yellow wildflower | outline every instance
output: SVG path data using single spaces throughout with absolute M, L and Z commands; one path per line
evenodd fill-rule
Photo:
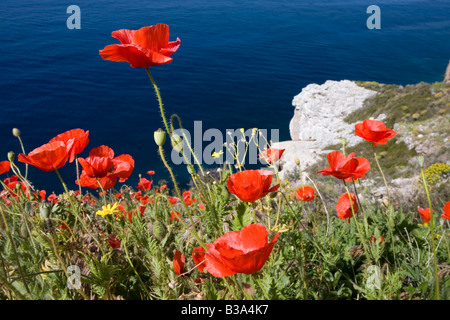
M 217 154 L 217 152 L 213 152 L 212 155 L 212 157 L 216 158 L 220 158 L 220 157 L 223 153 L 222 149 L 221 152 L 220 150 Z
M 106 206 L 102 206 L 102 210 L 97 211 L 96 214 L 101 216 L 104 217 L 108 215 L 112 215 L 115 213 L 119 212 L 118 208 L 117 210 L 118 204 L 116 201 L 112 206 L 109 204 Z

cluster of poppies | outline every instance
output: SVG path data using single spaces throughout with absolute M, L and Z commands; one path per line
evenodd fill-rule
M 334 151 L 327 154 L 327 159 L 330 166 L 317 172 L 325 176 L 331 175 L 338 179 L 342 180 L 346 182 L 355 181 L 361 178 L 365 178 L 365 175 L 370 169 L 369 161 L 362 157 L 355 157 L 355 153 L 352 153 L 347 156 L 338 151 Z M 376 120 L 369 120 L 367 119 L 362 122 L 355 125 L 355 134 L 360 137 L 373 144 L 374 148 L 377 144 L 383 145 L 387 143 L 388 139 L 393 138 L 397 133 L 391 129 L 387 128 L 383 122 Z M 350 219 L 359 209 L 355 194 L 349 192 L 341 195 L 338 200 L 336 206 L 337 215 L 340 219 L 350 221 Z
M 254 273 L 261 269 L 269 256 L 278 237 L 278 233 L 269 244 L 267 238 L 268 232 L 264 226 L 257 224 L 250 224 L 240 231 L 229 232 L 210 244 L 195 248 L 192 255 L 199 271 L 203 272 L 205 268 L 214 276 L 221 277 L 239 273 Z M 121 43 L 107 46 L 98 52 L 104 60 L 128 62 L 132 68 L 147 68 L 152 67 L 173 62 L 171 55 L 177 51 L 180 45 L 180 38 L 169 42 L 169 27 L 163 23 L 135 30 L 122 29 L 111 33 Z M 133 167 L 132 158 L 128 155 L 115 157 L 111 149 L 103 146 L 92 151 L 87 159 L 79 160 L 83 167 L 83 173 L 78 183 L 91 188 L 100 183 L 105 190 L 114 185 L 117 178 L 122 182 L 128 177 Z M 242 201 L 251 203 L 279 189 L 279 185 L 271 186 L 273 173 L 268 170 L 244 170 L 230 176 L 227 182 L 228 190 Z M 369 161 L 352 153 L 347 156 L 336 150 L 327 155 L 330 166 L 318 172 L 325 176 L 331 175 L 346 182 L 363 178 L 370 169 Z M 378 144 L 382 145 L 395 136 L 396 132 L 385 127 L 384 122 L 373 120 L 365 120 L 355 125 L 355 134 L 372 143 L 374 147 Z M 336 207 L 338 217 L 348 221 L 359 208 L 354 193 L 344 193 L 339 197 Z M 302 201 L 311 201 L 316 197 L 314 187 L 302 186 L 297 190 L 296 197 Z M 268 149 L 260 155 L 262 159 L 271 164 L 279 160 L 285 150 L 279 149 Z M 178 249 L 173 258 L 175 272 L 180 275 L 184 273 L 185 257 Z M 141 180 L 137 188 L 144 191 L 151 187 L 151 181 Z M 184 194 L 183 201 L 190 206 L 196 200 Z M 170 220 L 178 220 L 182 214 L 172 211 Z M 175 198 L 169 198 L 171 204 L 177 203 Z
M 77 158 L 83 169 L 80 177 L 76 180 L 76 184 L 93 189 L 101 188 L 105 190 L 114 187 L 118 180 L 123 183 L 131 174 L 134 168 L 134 160 L 130 155 L 126 154 L 115 157 L 113 150 L 107 146 L 103 145 L 91 150 L 87 158 Z M 73 162 L 79 153 L 85 149 L 89 142 L 89 131 L 85 131 L 81 129 L 72 129 L 56 136 L 47 143 L 35 149 L 26 155 L 24 154 L 19 154 L 18 161 L 32 165 L 43 171 L 52 171 L 57 170 L 64 166 L 67 162 Z

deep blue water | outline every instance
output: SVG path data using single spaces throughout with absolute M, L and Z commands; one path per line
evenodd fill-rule
M 20 146 L 11 133 L 13 127 L 20 128 L 27 153 L 68 129 L 81 128 L 90 131 L 90 144 L 80 156 L 87 156 L 89 150 L 102 144 L 110 146 L 117 154 L 128 153 L 134 157 L 137 167 L 127 183 L 136 186 L 139 173 L 156 170 L 155 180 L 170 178 L 158 157 L 153 139 L 153 131 L 162 126 L 155 94 L 144 69 L 131 69 L 129 64 L 102 60 L 98 53 L 104 46 L 119 42 L 110 36 L 112 31 L 124 28 L 137 29 L 143 26 L 165 23 L 170 26 L 170 40 L 181 39 L 181 47 L 173 56 L 173 63 L 152 68 L 152 73 L 160 88 L 167 113 L 180 115 L 186 128 L 192 130 L 194 120 L 203 120 L 203 129 L 216 128 L 220 130 L 255 127 L 280 130 L 280 140 L 289 139 L 289 122 L 293 114 L 292 98 L 310 83 L 322 83 L 329 79 L 371 80 L 399 84 L 440 81 L 450 58 L 450 1 L 365 1 L 285 0 L 279 1 L 255 0 L 249 1 L 197 0 L 133 1 L 77 0 L 73 2 L 49 1 L 2 0 L 0 4 L 0 95 L 1 99 L 0 136 L 0 160 L 4 160 L 8 151 L 20 152 Z M 29 176 L 38 189 L 62 191 L 56 176 L 31 167 Z M 67 8 L 72 3 L 81 8 L 81 30 L 69 30 L 66 26 Z M 377 4 L 381 10 L 381 30 L 369 30 L 366 26 L 367 6 Z M 76 188 L 74 164 L 68 164 L 61 171 L 70 188 Z M 177 175 L 185 182 L 185 167 L 176 167 Z

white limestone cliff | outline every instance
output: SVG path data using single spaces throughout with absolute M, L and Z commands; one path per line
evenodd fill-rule
M 352 112 L 362 107 L 365 100 L 378 93 L 361 87 L 354 82 L 348 80 L 336 81 L 328 80 L 323 85 L 311 84 L 302 89 L 300 93 L 293 98 L 294 115 L 290 122 L 290 133 L 292 140 L 276 143 L 271 147 L 286 149 L 280 161 L 281 170 L 280 175 L 284 178 L 285 173 L 296 169 L 295 158 L 299 159 L 302 170 L 319 160 L 327 152 L 326 147 L 331 145 L 340 144 L 343 137 L 347 140 L 348 145 L 354 145 L 362 141 L 354 133 L 354 124 L 344 123 L 344 118 Z M 377 118 L 382 121 L 382 116 Z

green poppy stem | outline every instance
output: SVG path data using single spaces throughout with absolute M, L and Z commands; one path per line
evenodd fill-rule
M 79 215 L 77 210 L 74 205 L 68 189 L 62 177 L 57 169 L 53 170 L 55 171 L 59 179 L 63 186 L 70 203 L 74 213 L 76 219 L 75 224 L 79 219 L 81 223 L 86 232 L 93 238 L 98 245 L 98 246 L 104 255 L 105 253 L 100 243 L 96 237 L 91 234 L 83 220 Z M 75 230 L 75 226 L 73 229 Z
M 423 183 L 427 197 L 428 202 L 430 211 L 430 222 L 431 238 L 433 257 L 434 264 L 435 282 L 435 298 L 436 300 L 440 300 L 439 280 L 438 273 L 437 260 L 435 240 L 435 224 L 434 213 L 432 207 L 431 199 L 426 180 L 424 171 L 422 166 L 423 162 L 420 165 L 421 175 L 423 182 Z
M 361 241 L 363 245 L 366 256 L 370 263 L 371 263 L 370 252 L 366 244 L 365 237 L 361 230 L 359 223 L 357 219 L 356 213 L 354 209 L 353 203 L 350 192 L 345 181 L 346 180 L 343 180 L 345 188 L 349 198 L 352 215 L 354 221 L 357 229 L 357 231 L 361 239 Z
M 392 204 L 388 186 L 387 181 L 384 174 L 380 164 L 378 160 L 378 157 L 375 148 L 372 143 L 372 147 L 375 160 L 378 168 L 382 176 L 385 185 L 387 197 L 388 197 L 388 202 L 389 210 L 387 214 L 388 222 L 388 228 L 390 235 L 391 240 L 390 240 L 392 252 L 393 252 L 395 266 L 397 266 L 396 252 L 396 248 L 394 242 L 395 241 L 394 236 L 392 229 L 393 221 L 392 216 L 393 206 Z
M 162 146 L 159 146 L 159 153 L 162 160 L 167 170 L 168 170 L 172 180 L 177 194 L 180 199 L 183 199 L 182 195 L 178 186 L 176 179 L 172 170 L 165 158 L 164 153 Z M 192 226 L 192 230 L 190 230 L 193 235 L 202 247 L 206 250 L 208 249 L 207 247 L 202 240 L 201 240 L 196 231 L 195 222 L 194 222 L 189 209 L 184 201 L 181 201 L 185 209 L 186 213 L 187 213 Z
M 161 116 L 165 126 L 166 130 L 170 137 L 172 136 L 172 132 L 170 130 L 165 114 L 164 110 L 161 95 L 158 86 L 157 86 L 155 81 L 150 72 L 149 68 L 146 68 L 147 73 L 154 87 L 155 91 L 156 92 L 159 104 Z

